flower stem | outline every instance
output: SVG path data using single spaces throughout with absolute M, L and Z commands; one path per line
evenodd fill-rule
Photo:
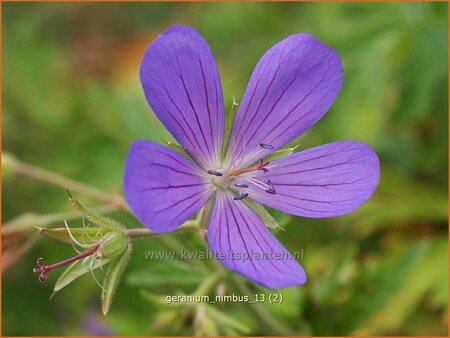
M 208 295 L 210 292 L 217 284 L 220 280 L 221 279 L 221 275 L 217 272 L 212 274 L 205 279 L 203 281 L 198 287 L 194 294 L 201 296 Z
M 154 237 L 166 234 L 167 233 L 160 233 L 152 232 L 152 231 L 145 228 L 139 228 L 135 229 L 131 229 L 125 230 L 125 235 L 132 240 L 141 239 L 150 237 Z M 192 231 L 198 229 L 197 223 L 194 221 L 187 221 L 181 226 L 176 230 L 171 233 L 173 234 Z
M 76 181 L 55 173 L 27 164 L 19 160 L 9 153 L 2 153 L 2 163 L 3 169 L 7 169 L 11 170 L 15 173 L 52 185 L 73 191 L 87 196 L 93 199 L 106 203 L 115 205 L 117 208 L 126 210 L 126 204 L 123 198 L 119 195 L 112 195 L 103 191 L 85 184 Z
M 65 220 L 67 221 L 79 219 L 85 217 L 79 211 L 75 210 L 76 211 L 54 213 L 46 214 L 41 215 L 32 213 L 26 213 L 11 220 L 3 224 L 2 229 L 2 237 L 8 235 L 12 235 L 21 231 L 25 229 L 31 229 L 30 224 L 36 227 L 43 226 L 47 226 L 52 223 L 61 222 Z M 97 212 L 102 214 L 105 213 L 110 213 L 116 210 L 117 208 L 113 206 L 109 205 L 103 205 L 93 209 Z
M 255 314 L 256 318 L 258 318 L 261 320 L 259 322 L 263 324 L 269 332 L 273 332 L 277 335 L 292 336 L 296 334 L 276 319 L 264 308 L 263 304 L 259 303 L 260 304 L 253 304 L 252 306 L 248 306 L 247 309 Z M 253 293 L 243 281 L 238 278 L 240 277 L 235 277 L 234 280 L 241 291 L 245 294 L 249 295 Z

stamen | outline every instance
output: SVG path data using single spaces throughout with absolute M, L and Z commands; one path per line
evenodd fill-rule
M 102 291 L 106 291 L 105 290 L 101 283 L 100 283 L 95 275 L 94 270 L 94 262 L 96 262 L 92 259 L 90 262 L 89 266 L 90 272 L 93 278 L 96 283 L 100 288 Z M 102 265 L 99 266 L 102 267 Z
M 274 187 L 272 182 L 269 180 L 268 179 L 267 184 L 269 187 L 269 189 L 265 190 L 267 193 L 273 194 L 276 194 L 276 191 Z
M 208 170 L 207 173 L 208 173 L 215 176 L 223 176 L 223 174 L 213 170 Z
M 83 244 L 76 240 L 72 234 L 70 229 L 68 225 L 66 220 L 64 220 L 64 224 L 66 228 L 69 235 L 69 236 L 73 242 L 72 244 L 74 243 L 83 248 L 89 247 L 87 245 Z
M 47 274 L 51 271 L 58 268 L 66 265 L 86 257 L 90 256 L 96 252 L 98 247 L 98 245 L 97 245 L 75 256 L 54 264 L 50 265 L 43 265 L 43 258 L 38 258 L 36 263 L 38 267 L 37 268 L 33 268 L 33 272 L 35 273 L 39 273 L 39 280 L 42 284 L 48 278 Z
M 248 195 L 248 193 L 243 193 L 245 194 L 242 194 L 233 198 L 233 200 L 241 200 L 247 197 Z
M 260 147 L 266 149 L 272 149 L 275 147 L 269 144 L 261 143 L 260 143 Z
M 238 183 L 233 184 L 237 187 L 242 188 L 248 188 L 249 187 L 248 184 L 243 184 L 245 183 L 240 184 Z
M 266 188 L 266 184 L 263 183 L 253 178 L 248 178 L 249 181 L 256 186 L 260 188 L 265 190 Z

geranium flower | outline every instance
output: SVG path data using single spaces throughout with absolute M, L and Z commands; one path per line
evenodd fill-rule
M 218 70 L 212 53 L 205 40 L 193 28 L 177 25 L 169 28 L 150 45 L 142 61 L 140 75 L 145 95 L 154 112 L 184 149 L 188 156 L 152 142 L 140 140 L 133 144 L 127 158 L 124 179 L 125 196 L 130 207 L 146 227 L 156 232 L 171 232 L 201 209 L 210 199 L 214 199 L 207 232 L 207 239 L 212 250 L 225 266 L 266 287 L 279 288 L 303 284 L 307 278 L 303 268 L 272 234 L 254 210 L 247 203 L 250 198 L 267 206 L 293 215 L 316 218 L 339 216 L 355 210 L 371 197 L 378 183 L 380 170 L 378 157 L 368 145 L 355 141 L 334 142 L 271 161 L 264 160 L 267 156 L 297 137 L 319 120 L 330 107 L 340 91 L 343 79 L 342 64 L 339 56 L 334 50 L 308 34 L 295 34 L 279 42 L 263 55 L 252 74 L 241 104 L 238 110 L 228 143 L 225 133 L 223 94 Z

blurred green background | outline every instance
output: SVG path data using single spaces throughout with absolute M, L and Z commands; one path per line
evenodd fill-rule
M 189 335 L 193 334 L 306 335 L 447 335 L 448 287 L 448 134 L 447 3 L 338 3 L 209 3 L 49 4 L 3 3 L 3 151 L 26 163 L 60 174 L 110 193 L 121 193 L 124 158 L 133 139 L 172 139 L 147 106 L 138 78 L 139 63 L 148 44 L 171 24 L 180 23 L 194 26 L 208 41 L 216 57 L 222 78 L 227 112 L 234 94 L 239 101 L 252 70 L 261 55 L 276 42 L 293 33 L 308 32 L 335 48 L 343 58 L 345 79 L 342 91 L 328 114 L 297 141 L 302 149 L 337 140 L 356 139 L 369 143 L 378 153 L 382 162 L 381 182 L 372 199 L 357 211 L 343 217 L 321 220 L 312 220 L 274 214 L 286 231 L 276 235 L 291 251 L 303 249 L 305 256 L 301 262 L 309 274 L 307 286 L 282 290 L 283 304 L 250 304 L 229 303 L 207 307 L 200 305 L 175 307 L 157 303 L 157 296 L 192 293 L 213 269 L 211 263 L 150 261 L 144 259 L 145 250 L 204 250 L 201 240 L 192 233 L 136 242 L 132 258 L 107 319 L 101 315 L 100 289 L 88 274 L 49 300 L 53 283 L 62 271 L 52 272 L 46 284 L 40 284 L 32 271 L 37 257 L 44 257 L 46 262 L 55 262 L 75 254 L 70 246 L 36 235 L 29 226 L 35 216 L 72 211 L 64 190 L 23 176 L 9 162 L 3 161 L 2 180 L 2 220 L 16 226 L 17 232 L 3 233 L 3 264 L 2 303 L 3 335 Z M 228 271 L 228 278 L 210 293 L 244 294 L 269 292 Z M 118 211 L 112 215 L 131 227 L 141 226 L 132 217 Z M 77 193 L 78 198 L 92 208 L 100 202 Z M 57 218 L 47 226 L 62 226 L 62 219 Z M 81 219 L 69 221 L 72 226 L 81 226 Z M 32 212 L 31 218 L 17 218 Z

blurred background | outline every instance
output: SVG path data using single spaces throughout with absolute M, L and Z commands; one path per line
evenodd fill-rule
M 2 212 L 3 230 L 2 335 L 270 335 L 447 335 L 448 287 L 448 132 L 447 3 L 277 3 L 120 3 L 49 4 L 5 3 L 3 7 L 3 116 Z M 381 182 L 372 199 L 357 211 L 342 217 L 310 220 L 273 213 L 285 230 L 275 234 L 290 251 L 304 249 L 303 264 L 310 278 L 306 286 L 281 290 L 283 304 L 231 304 L 171 306 L 160 302 L 161 296 L 193 293 L 215 269 L 211 262 L 145 261 L 144 251 L 206 250 L 196 234 L 171 235 L 136 242 L 134 252 L 107 319 L 101 315 L 100 289 L 88 273 L 48 300 L 60 271 L 54 271 L 43 285 L 32 271 L 38 256 L 51 264 L 75 254 L 71 246 L 38 235 L 29 224 L 61 227 L 65 218 L 71 226 L 81 226 L 82 219 L 75 217 L 63 187 L 50 185 L 47 176 L 31 178 L 38 167 L 99 189 L 99 195 L 76 193 L 76 197 L 91 207 L 99 207 L 132 228 L 141 226 L 134 218 L 101 201 L 104 196 L 121 194 L 124 159 L 131 143 L 137 139 L 172 139 L 147 105 L 138 78 L 138 68 L 147 44 L 174 22 L 193 26 L 207 39 L 216 57 L 223 82 L 227 112 L 234 94 L 239 101 L 252 70 L 261 55 L 275 43 L 293 33 L 309 32 L 337 50 L 344 61 L 344 87 L 328 114 L 295 142 L 302 149 L 337 140 L 354 139 L 369 143 L 381 158 Z M 241 295 L 270 292 L 228 272 L 226 278 L 209 292 Z

